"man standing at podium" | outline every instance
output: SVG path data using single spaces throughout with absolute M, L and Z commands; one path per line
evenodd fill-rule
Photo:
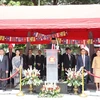
M 52 38 L 51 42 L 47 47 L 47 49 L 57 49 L 57 45 L 56 38 Z
M 59 46 L 58 46 L 56 38 L 52 38 L 51 42 L 47 47 L 47 49 L 56 50 L 59 50 Z M 58 72 L 58 79 L 61 79 L 61 62 L 62 64 L 61 60 L 62 58 L 61 57 L 61 53 L 60 55 L 58 51 L 57 52 L 58 55 L 57 56 L 58 63 L 57 68 L 58 66 L 57 72 L 58 70 L 57 74 Z M 54 56 L 54 55 L 53 54 L 53 56 Z M 55 64 L 55 66 L 56 66 L 56 65 Z

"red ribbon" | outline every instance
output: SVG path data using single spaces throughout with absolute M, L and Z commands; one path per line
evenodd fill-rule
M 19 71 L 17 71 L 9 77 L 8 78 L 0 79 L 0 81 L 5 81 L 10 79 L 16 75 Z
M 100 78 L 100 76 L 97 76 L 93 74 L 86 70 L 85 70 L 88 74 L 97 78 Z

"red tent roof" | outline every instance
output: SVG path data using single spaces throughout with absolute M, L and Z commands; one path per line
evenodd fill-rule
M 45 34 L 50 34 L 54 32 L 57 33 L 55 32 L 67 31 L 68 35 L 66 38 L 73 39 L 87 39 L 90 31 L 93 33 L 94 38 L 96 38 L 100 37 L 100 12 L 99 14 L 100 9 L 100 5 L 70 5 L 66 6 L 50 6 L 28 7 L 24 6 L 18 7 L 8 7 L 10 6 L 4 7 L 0 7 L 0 12 L 1 10 L 0 17 L 0 35 L 9 36 L 27 37 L 30 30 L 31 34 L 32 37 L 33 32 L 37 32 Z

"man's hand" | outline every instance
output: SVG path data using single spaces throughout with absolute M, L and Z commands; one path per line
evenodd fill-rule
M 65 71 L 67 71 L 67 68 L 65 68 Z
M 60 64 L 58 64 L 58 69 L 60 69 Z
M 17 71 L 19 71 L 19 68 L 16 68 Z
M 42 64 L 38 63 L 36 64 L 39 66 Z
M 6 74 L 8 74 L 8 71 L 6 71 Z

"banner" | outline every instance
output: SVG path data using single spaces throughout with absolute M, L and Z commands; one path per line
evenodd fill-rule
M 3 43 L 11 42 L 16 43 L 21 42 L 19 43 L 23 42 L 21 43 L 33 42 L 37 42 L 42 44 L 41 41 L 51 41 L 52 37 L 58 38 L 57 39 L 58 43 L 61 44 L 84 44 L 82 45 L 91 44 L 100 44 L 100 38 L 97 38 L 93 40 L 93 39 L 82 40 L 68 39 L 63 38 L 63 36 L 69 35 L 65 32 L 62 32 L 49 35 L 40 34 L 36 32 L 35 32 L 32 37 L 16 37 L 4 36 L 0 36 L 0 41 Z

